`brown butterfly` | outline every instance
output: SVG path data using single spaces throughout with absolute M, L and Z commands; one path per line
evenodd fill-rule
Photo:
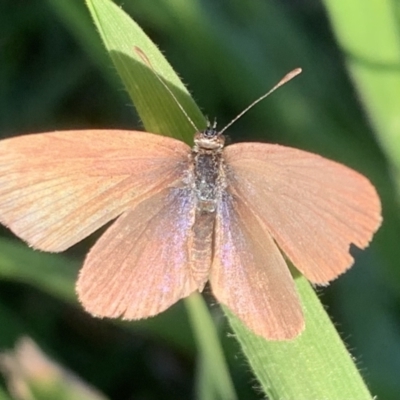
M 208 280 L 217 300 L 228 307 L 255 333 L 269 339 L 290 339 L 299 334 L 304 326 L 303 314 L 293 279 L 283 256 L 282 251 L 303 275 L 314 284 L 327 284 L 351 266 L 353 259 L 349 252 L 350 244 L 365 249 L 381 222 L 379 198 L 373 186 L 364 176 L 342 165 L 311 153 L 279 145 L 256 143 L 240 143 L 224 147 L 224 135 L 209 125 L 204 131 L 196 133 L 193 148 L 178 140 L 140 131 L 105 130 L 87 130 L 32 134 L 0 141 L 0 221 L 34 248 L 58 253 L 72 246 L 111 220 L 117 218 L 89 252 L 78 279 L 77 291 L 84 308 L 92 314 L 102 317 L 122 317 L 130 320 L 154 316 L 195 291 L 201 291 Z M 299 73 L 296 69 L 269 92 Z

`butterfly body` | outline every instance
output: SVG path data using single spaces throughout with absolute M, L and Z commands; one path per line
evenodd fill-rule
M 189 181 L 189 186 L 193 193 L 195 203 L 194 208 L 194 217 L 191 235 L 191 239 L 189 243 L 189 262 L 192 275 L 195 280 L 199 285 L 199 290 L 203 290 L 202 289 L 209 278 L 213 255 L 213 247 L 215 220 L 218 204 L 221 200 L 222 196 L 222 192 L 225 188 L 225 184 L 223 158 L 222 154 L 225 140 L 223 136 L 218 134 L 215 128 L 207 127 L 206 131 L 197 133 L 194 139 L 195 144 L 191 151 L 190 164 L 192 166 Z

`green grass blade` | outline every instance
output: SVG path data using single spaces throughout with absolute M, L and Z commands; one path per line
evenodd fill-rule
M 368 400 L 372 398 L 361 377 L 353 361 L 310 285 L 304 278 L 297 278 L 296 283 L 303 303 L 306 322 L 306 329 L 303 334 L 294 340 L 285 342 L 273 342 L 257 337 L 246 329 L 238 319 L 231 314 L 230 322 L 246 354 L 253 354 L 248 360 L 263 389 L 271 399 L 304 400 L 316 399 L 337 400 L 349 399 Z M 224 310 L 229 314 L 229 310 Z
M 200 111 L 171 67 L 157 48 L 134 21 L 118 7 L 108 0 L 87 0 L 87 4 L 108 52 L 138 112 L 147 131 L 174 137 L 192 143 L 194 129 L 175 102 L 171 100 L 171 96 L 158 80 L 153 72 L 143 61 L 135 51 L 135 46 L 140 48 L 149 59 L 153 68 L 170 88 L 190 117 L 199 129 L 204 128 L 205 120 Z
M 200 350 L 201 358 L 199 362 L 201 363 L 200 368 L 204 385 L 208 387 L 211 386 L 210 390 L 203 389 L 205 393 L 213 393 L 215 399 L 233 400 L 237 398 L 232 381 L 228 372 L 226 362 L 220 344 L 215 326 L 205 303 L 202 297 L 199 293 L 193 293 L 185 302 L 198 346 Z M 203 398 L 211 398 L 208 396 Z

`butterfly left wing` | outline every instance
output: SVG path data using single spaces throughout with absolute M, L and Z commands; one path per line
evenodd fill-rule
M 266 228 L 254 215 L 244 202 L 232 194 L 225 193 L 217 211 L 214 244 L 214 258 L 210 275 L 210 282 L 213 293 L 217 300 L 226 306 L 245 323 L 245 325 L 257 334 L 266 338 L 276 340 L 291 339 L 298 335 L 304 327 L 304 322 L 300 303 L 291 274 L 279 250 Z
M 90 251 L 80 272 L 77 284 L 77 291 L 79 299 L 88 312 L 101 317 L 122 317 L 129 320 L 150 317 L 163 311 L 180 299 L 187 296 L 200 287 L 192 278 L 189 266 L 189 243 L 194 216 L 192 212 L 194 205 L 188 189 L 173 188 L 165 190 L 138 205 L 124 214 L 107 230 Z
M 45 251 L 62 251 L 78 242 L 140 201 L 183 178 L 186 171 L 190 149 L 187 145 L 174 139 L 144 132 L 115 130 L 83 130 L 81 131 L 65 131 L 26 135 L 0 141 L 0 221 L 32 246 Z

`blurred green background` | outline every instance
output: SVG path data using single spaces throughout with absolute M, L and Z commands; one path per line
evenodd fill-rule
M 399 47 L 382 37 L 393 21 L 384 18 L 386 10 L 372 10 L 365 1 L 364 20 L 355 10 L 340 9 L 342 1 L 324 3 L 310 0 L 125 0 L 119 2 L 161 49 L 186 84 L 204 113 L 224 126 L 253 100 L 271 88 L 282 76 L 295 67 L 303 67 L 303 74 L 252 110 L 228 131 L 232 141 L 259 140 L 299 147 L 342 162 L 362 172 L 372 180 L 381 195 L 384 209 L 384 223 L 368 251 L 354 252 L 357 261 L 352 269 L 328 288 L 318 291 L 344 341 L 357 360 L 357 364 L 373 394 L 380 399 L 400 399 L 400 270 L 398 266 L 400 227 L 398 204 L 398 153 L 396 109 L 400 117 L 400 93 L 395 91 L 400 72 Z M 179 304 L 160 316 L 144 322 L 118 323 L 97 320 L 84 313 L 76 302 L 73 284 L 84 255 L 96 238 L 91 237 L 62 256 L 33 252 L 2 227 L 0 245 L 0 351 L 9 350 L 22 335 L 30 335 L 46 354 L 112 399 L 183 399 L 196 398 L 196 350 L 183 305 Z M 32 0 L 28 1 L 0 2 L 0 136 L 5 137 L 24 133 L 79 128 L 116 128 L 141 129 L 141 124 L 108 57 L 82 0 Z M 212 305 L 239 399 L 263 399 L 234 339 L 229 336 L 216 307 Z M 371 60 L 357 51 L 366 48 L 383 59 Z M 4 376 L 0 388 L 0 398 L 9 399 Z M 372 17 L 376 23 L 362 27 Z M 385 85 L 385 81 L 392 96 L 385 95 Z

